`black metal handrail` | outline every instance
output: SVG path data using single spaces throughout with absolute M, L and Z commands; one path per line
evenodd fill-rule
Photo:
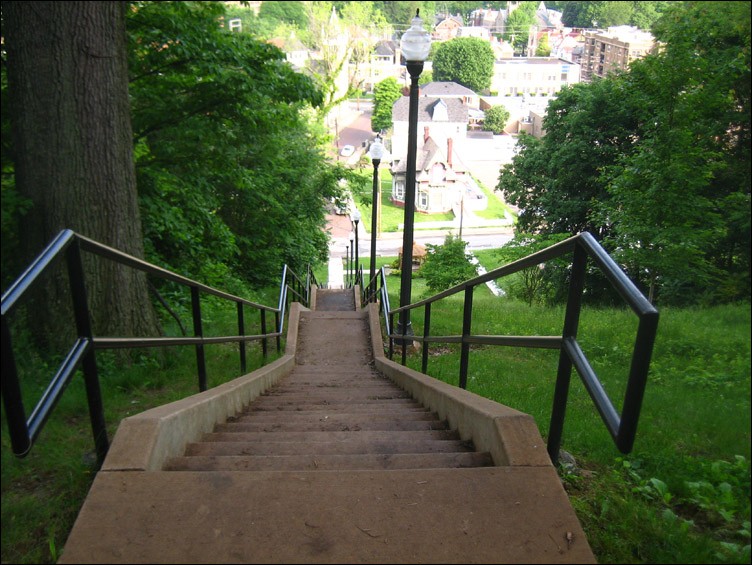
M 196 349 L 199 391 L 207 390 L 207 380 L 204 344 L 238 342 L 241 373 L 246 373 L 246 342 L 261 341 L 263 358 L 267 358 L 267 339 L 276 338 L 278 353 L 281 348 L 280 340 L 283 330 L 285 307 L 289 299 L 289 290 L 307 306 L 310 298 L 310 284 L 315 284 L 315 277 L 309 267 L 305 282 L 285 265 L 283 269 L 279 308 L 261 305 L 202 284 L 107 246 L 67 229 L 60 233 L 9 288 L 2 297 L 2 394 L 13 452 L 21 458 L 28 454 L 67 386 L 78 369 L 82 369 L 85 382 L 90 418 L 98 459 L 101 464 L 109 448 L 95 352 L 99 349 L 155 347 L 161 346 L 194 345 Z M 194 337 L 115 338 L 94 336 L 91 327 L 86 285 L 81 252 L 84 251 L 190 288 L 194 329 Z M 9 318 L 13 310 L 44 273 L 62 256 L 66 258 L 72 296 L 77 338 L 40 399 L 27 420 L 25 412 L 12 341 Z M 208 337 L 203 335 L 200 299 L 202 293 L 214 296 L 236 303 L 239 335 Z M 261 334 L 245 335 L 244 307 L 255 309 L 260 315 Z M 266 313 L 275 313 L 274 331 L 267 332 Z
M 364 285 L 361 290 L 361 304 L 381 302 L 381 312 L 384 319 L 386 335 L 391 335 L 391 329 L 389 313 L 390 307 L 385 268 L 381 267 L 374 277 L 369 281 L 368 285 Z M 390 339 L 390 349 L 389 356 L 392 357 L 392 352 L 391 347 L 393 342 Z
M 547 447 L 552 462 L 557 463 L 564 422 L 572 368 L 575 368 L 618 449 L 623 453 L 629 453 L 633 447 L 659 319 L 659 313 L 591 234 L 585 232 L 517 261 L 488 272 L 421 301 L 391 310 L 386 309 L 387 328 L 394 327 L 394 316 L 403 311 L 424 307 L 423 336 L 404 333 L 393 334 L 387 330 L 389 341 L 389 359 L 393 358 L 395 339 L 404 344 L 412 340 L 422 343 L 422 357 L 421 372 L 427 373 L 429 343 L 461 343 L 459 386 L 466 389 L 471 345 L 494 345 L 554 349 L 560 349 L 559 363 Z M 473 292 L 477 286 L 560 257 L 573 253 L 568 299 L 562 336 L 525 336 L 471 335 Z M 638 317 L 638 325 L 621 415 L 617 412 L 577 340 L 586 270 L 588 259 L 592 260 Z M 463 326 L 461 335 L 447 336 L 430 336 L 431 307 L 435 302 L 464 291 Z M 366 298 L 372 301 L 375 297 L 374 281 L 370 281 Z M 401 363 L 406 364 L 407 346 L 401 348 Z M 386 286 L 386 281 L 382 273 L 382 291 Z

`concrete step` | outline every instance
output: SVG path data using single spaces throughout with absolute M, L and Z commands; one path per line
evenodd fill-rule
M 269 404 L 257 405 L 253 410 L 257 412 L 311 413 L 316 412 L 319 414 L 338 413 L 376 413 L 383 412 L 396 415 L 411 412 L 425 413 L 427 411 L 418 405 L 410 404 L 400 406 L 391 401 L 359 403 L 355 400 L 352 404 L 347 402 L 327 404 Z
M 235 418 L 231 423 L 301 423 L 314 424 L 324 422 L 335 422 L 351 426 L 373 422 L 396 423 L 407 420 L 437 422 L 436 415 L 430 412 L 412 411 L 402 411 L 397 414 L 380 410 L 360 412 L 349 412 L 345 411 L 327 414 L 319 411 L 294 411 L 281 413 L 274 411 L 267 411 L 249 412 Z
M 471 443 L 455 440 L 436 440 L 430 439 L 401 441 L 393 439 L 374 441 L 353 439 L 347 441 L 295 442 L 217 441 L 190 443 L 186 446 L 185 455 L 224 456 L 252 455 L 259 456 L 301 455 L 305 454 L 314 456 L 325 455 L 416 453 L 470 452 L 474 450 Z
M 354 289 L 317 289 L 316 296 L 316 311 L 355 311 L 356 307 Z
M 365 390 L 351 389 L 322 391 L 317 390 L 308 394 L 293 392 L 276 392 L 259 397 L 254 405 L 254 409 L 258 406 L 275 406 L 279 404 L 322 404 L 363 403 L 370 403 L 383 405 L 388 404 L 421 406 L 405 392 L 386 389 L 375 390 L 370 388 Z
M 377 400 L 391 400 L 397 402 L 408 400 L 415 403 L 410 395 L 398 388 L 385 386 L 343 387 L 303 387 L 292 386 L 282 389 L 273 389 L 257 398 L 257 402 L 271 402 L 288 398 L 295 402 L 300 402 L 312 397 L 333 402 L 347 401 L 354 398 Z
M 408 441 L 429 439 L 436 440 L 459 440 L 460 438 L 457 432 L 453 430 L 387 431 L 353 431 L 331 431 L 327 432 L 313 431 L 281 431 L 261 432 L 229 431 L 215 432 L 204 434 L 201 441 L 206 442 L 238 441 L 249 442 L 256 441 L 263 442 L 267 441 L 278 442 L 305 442 L 316 443 L 323 442 L 368 441 L 388 441 L 396 438 L 402 441 Z
M 325 432 L 340 431 L 390 431 L 433 430 L 444 430 L 449 428 L 445 421 L 437 421 L 433 418 L 427 419 L 408 419 L 403 416 L 395 417 L 390 416 L 379 418 L 369 417 L 365 415 L 357 419 L 350 414 L 345 416 L 339 415 L 331 415 L 324 417 L 292 420 L 291 418 L 263 419 L 248 420 L 235 423 L 218 424 L 215 428 L 216 432 L 228 431 L 249 432 L 278 432 L 321 431 Z
M 457 453 L 383 454 L 353 455 L 321 455 L 263 456 L 259 457 L 249 456 L 194 456 L 173 458 L 165 465 L 165 470 L 172 471 L 319 471 L 346 470 L 386 470 L 409 469 L 462 468 L 493 466 L 492 458 L 488 453 L 474 452 Z
M 58 563 L 375 563 L 553 563 L 570 564 L 597 563 L 553 467 L 485 467 L 474 468 L 382 470 L 215 472 L 99 472 Z

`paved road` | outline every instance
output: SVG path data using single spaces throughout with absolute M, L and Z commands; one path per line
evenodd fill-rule
M 511 228 L 475 228 L 464 229 L 462 239 L 468 243 L 467 250 L 474 250 L 496 248 L 500 247 L 512 239 L 513 235 Z M 352 225 L 348 216 L 328 215 L 328 228 L 331 234 L 330 257 L 344 257 L 346 251 L 345 247 L 350 245 L 349 237 L 352 230 Z M 403 238 L 402 232 L 392 232 L 383 234 L 376 242 L 376 256 L 397 256 L 402 246 Z M 414 230 L 415 241 L 422 245 L 431 244 L 436 245 L 443 244 L 447 234 L 458 235 L 457 230 Z M 370 235 L 365 230 L 361 220 L 358 232 L 358 248 L 360 257 L 370 257 L 371 242 Z

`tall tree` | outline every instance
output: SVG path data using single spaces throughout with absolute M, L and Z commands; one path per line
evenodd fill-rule
M 37 253 L 62 229 L 68 228 L 137 257 L 143 256 L 143 241 L 136 189 L 128 90 L 125 24 L 126 2 L 90 1 L 26 2 L 3 2 L 4 36 L 8 60 L 9 100 L 11 108 L 16 179 L 19 192 L 31 202 L 32 208 L 22 225 L 24 243 L 28 258 Z M 153 335 L 158 326 L 150 304 L 145 276 L 102 260 L 87 264 L 90 303 L 95 331 L 101 335 Z M 63 281 L 54 280 L 41 298 L 44 316 L 35 316 L 33 321 L 59 329 L 65 319 L 61 307 L 71 302 Z
M 494 55 L 489 43 L 481 39 L 472 37 L 459 37 L 443 43 L 437 48 L 433 62 L 433 76 L 435 81 L 452 81 L 467 87 L 475 92 L 481 93 L 490 87 L 494 69 Z
M 616 163 L 623 155 L 631 152 L 638 123 L 621 79 L 608 78 L 589 84 L 580 83 L 564 89 L 549 103 L 544 121 L 546 135 L 540 140 L 526 136 L 522 137 L 519 150 L 510 164 L 502 166 L 498 186 L 508 202 L 520 207 L 519 228 L 521 232 L 550 234 L 559 233 L 575 234 L 581 231 L 589 231 L 599 237 L 605 236 L 604 225 L 593 216 L 598 204 L 608 197 L 605 184 L 601 177 L 603 168 Z
M 231 33 L 216 25 L 224 10 L 222 2 L 142 2 L 127 20 L 131 42 L 131 87 L 139 185 L 150 255 L 200 280 L 226 288 L 228 283 L 238 281 L 259 285 L 278 280 L 284 262 L 296 270 L 327 256 L 324 204 L 336 193 L 341 171 L 325 159 L 323 132 L 312 118 L 323 97 L 310 78 L 293 70 L 280 50 L 247 34 Z
M 653 290 L 661 290 L 664 300 L 691 301 L 708 292 L 718 300 L 749 297 L 750 226 L 750 2 L 688 2 L 683 10 L 670 13 L 654 27 L 658 38 L 666 45 L 660 54 L 635 63 L 629 76 L 631 96 L 636 99 L 645 133 L 634 154 L 622 160 L 610 173 L 609 198 L 605 203 L 606 216 L 614 225 L 614 243 L 624 261 L 645 277 Z
M 503 35 L 504 39 L 511 43 L 514 47 L 516 53 L 523 53 L 527 46 L 531 27 L 535 25 L 536 19 L 535 15 L 538 3 L 529 1 L 523 1 L 518 8 L 510 14 L 505 25 L 505 30 Z
M 389 130 L 393 126 L 392 112 L 394 104 L 402 95 L 401 88 L 394 77 L 389 77 L 374 85 L 374 103 L 371 121 L 371 126 L 373 131 Z

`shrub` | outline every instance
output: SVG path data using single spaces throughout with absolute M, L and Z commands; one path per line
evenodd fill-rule
M 434 292 L 440 292 L 471 278 L 476 275 L 476 267 L 469 262 L 470 257 L 466 250 L 467 242 L 448 234 L 443 245 L 427 245 L 427 257 L 424 264 L 420 270 L 420 275 L 425 278 L 427 287 Z

